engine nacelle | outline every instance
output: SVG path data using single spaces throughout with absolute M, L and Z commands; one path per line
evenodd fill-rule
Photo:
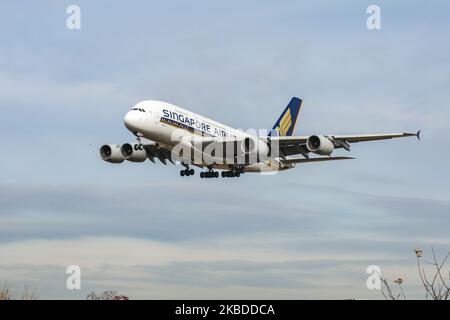
M 121 155 L 127 160 L 133 162 L 143 162 L 145 161 L 147 157 L 147 153 L 145 149 L 142 144 L 136 143 L 131 144 L 129 143 L 124 143 L 120 148 Z
M 328 137 L 322 136 L 313 135 L 308 138 L 306 144 L 308 151 L 321 155 L 331 155 L 331 154 L 334 150 L 334 143 L 327 138 Z
M 248 155 L 248 161 L 246 161 L 247 164 L 251 164 L 263 161 L 269 158 L 270 154 L 270 149 L 267 143 L 257 138 L 247 137 L 241 142 L 241 151 L 246 155 Z
M 125 159 L 122 155 L 120 150 L 120 146 L 116 145 L 108 144 L 109 145 L 105 145 L 101 146 L 100 150 L 99 150 L 102 160 L 112 163 L 122 163 Z

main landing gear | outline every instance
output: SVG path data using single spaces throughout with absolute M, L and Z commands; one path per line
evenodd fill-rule
M 190 176 L 195 174 L 195 173 L 194 169 L 190 169 L 188 165 L 184 165 L 185 167 L 185 169 L 180 171 L 180 175 L 183 177 L 184 176 Z
M 240 177 L 240 172 L 228 171 L 222 171 L 221 175 L 223 178 L 234 177 Z
M 195 174 L 195 173 L 194 169 L 186 169 L 188 168 L 185 169 L 180 171 L 180 175 L 183 177 L 184 176 L 190 176 Z
M 222 178 L 233 177 L 240 177 L 241 174 L 244 173 L 244 169 L 242 168 L 234 168 L 228 171 L 222 171 L 221 174 Z M 201 178 L 218 178 L 219 176 L 219 172 L 215 171 L 213 171 L 210 167 L 209 170 L 206 172 L 201 172 L 200 175 Z
M 240 177 L 240 175 L 244 173 L 244 169 L 242 168 L 233 168 L 232 170 L 226 171 L 222 171 L 221 175 L 223 178 L 232 177 Z
M 238 177 L 245 172 L 243 167 L 239 167 L 237 168 L 233 168 L 230 170 L 226 171 L 222 171 L 221 174 L 220 174 L 222 178 L 237 177 Z M 213 171 L 212 168 L 208 168 L 208 171 L 200 173 L 200 178 L 218 178 L 219 176 L 219 172 L 217 171 Z M 181 177 L 194 175 L 195 172 L 194 169 L 190 169 L 188 165 L 187 165 L 182 164 L 185 166 L 185 169 L 180 171 L 180 175 L 183 176 Z
M 201 178 L 218 178 L 219 176 L 219 172 L 215 171 L 213 171 L 210 167 L 209 170 L 206 172 L 201 172 L 200 175 Z

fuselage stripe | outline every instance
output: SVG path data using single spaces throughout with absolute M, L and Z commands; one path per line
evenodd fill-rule
M 172 126 L 186 130 L 194 134 L 205 136 L 214 137 L 214 135 L 204 132 L 193 127 L 180 122 L 176 121 L 175 120 L 163 117 L 161 117 L 160 120 L 160 122 L 168 124 Z

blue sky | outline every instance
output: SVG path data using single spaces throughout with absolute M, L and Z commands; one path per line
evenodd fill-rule
M 449 3 L 439 0 L 425 6 L 420 1 L 345 1 L 286 2 L 262 1 L 193 2 L 115 1 L 7 1 L 0 3 L 0 132 L 4 152 L 0 158 L 0 282 L 36 288 L 42 298 L 83 299 L 91 290 L 115 289 L 134 298 L 381 298 L 380 292 L 366 289 L 367 265 L 377 264 L 389 280 L 402 275 L 411 297 L 422 297 L 415 269 L 413 248 L 421 247 L 427 255 L 432 245 L 441 253 L 450 249 L 448 183 L 450 99 Z M 142 99 L 158 99 L 173 103 L 238 128 L 270 128 L 293 95 L 304 99 L 296 134 L 339 133 L 380 133 L 423 129 L 422 142 L 412 139 L 356 144 L 351 151 L 356 161 L 302 165 L 294 170 L 273 176 L 245 175 L 240 179 L 208 180 L 180 178 L 176 167 L 153 163 L 112 165 L 100 161 L 97 148 L 104 143 L 120 143 L 134 140 L 121 122 L 127 109 Z M 65 287 L 65 267 L 77 263 L 83 270 L 82 291 L 68 291 Z M 81 6 L 82 30 L 72 32 L 66 28 L 66 7 L 72 3 Z M 381 7 L 382 30 L 370 32 L 366 27 L 366 7 L 372 3 Z

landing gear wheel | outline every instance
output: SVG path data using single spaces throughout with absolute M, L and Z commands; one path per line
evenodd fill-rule
M 185 175 L 185 171 L 183 170 L 180 171 L 180 176 L 184 177 L 183 176 Z
M 141 144 L 139 144 L 138 148 L 140 149 L 138 150 L 143 150 L 144 148 L 145 147 Z
M 137 151 L 139 150 L 139 144 L 135 144 L 134 146 L 134 150 Z
M 195 172 L 194 169 L 190 169 L 189 172 L 190 175 L 194 175 Z
M 244 173 L 244 169 L 242 168 L 233 168 L 227 171 L 222 171 L 221 175 L 224 179 L 226 177 L 229 178 L 236 177 L 240 177 L 240 175 Z
M 218 178 L 220 175 L 218 171 L 214 171 L 210 168 L 207 169 L 209 170 L 205 172 L 201 172 L 200 175 L 201 178 Z M 222 177 L 226 177 L 223 175 L 226 173 L 222 172 Z
M 185 169 L 184 171 L 184 175 L 186 176 L 190 176 L 190 170 L 189 169 Z

